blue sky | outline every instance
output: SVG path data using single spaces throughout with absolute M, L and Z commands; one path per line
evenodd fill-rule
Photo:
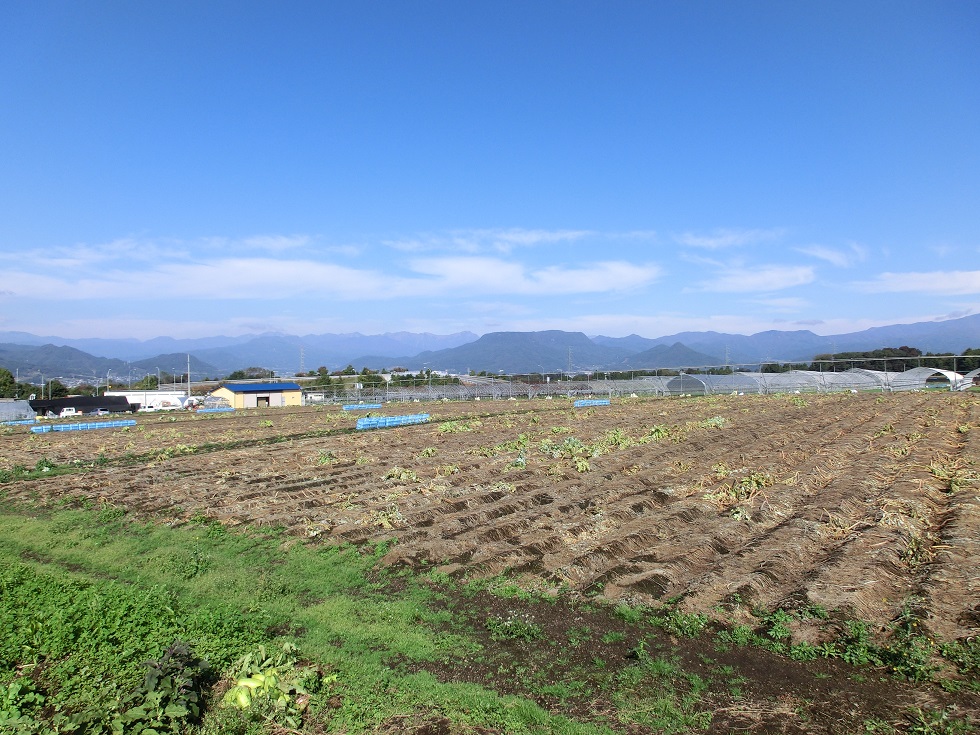
M 437 333 L 551 329 L 656 337 L 694 329 L 751 334 L 766 329 L 807 329 L 826 335 L 886 324 L 955 317 L 980 312 L 980 4 L 973 2 L 574 2 L 141 2 L 0 2 L 0 249 L 5 261 L 0 289 L 0 330 L 72 337 L 197 337 L 221 334 L 425 331 Z

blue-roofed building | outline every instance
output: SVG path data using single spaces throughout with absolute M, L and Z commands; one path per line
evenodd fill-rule
M 230 383 L 213 390 L 211 396 L 225 399 L 231 407 L 237 409 L 290 406 L 302 406 L 302 387 L 296 383 L 290 382 L 262 382 L 260 383 Z

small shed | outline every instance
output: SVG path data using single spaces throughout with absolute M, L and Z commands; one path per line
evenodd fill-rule
M 264 383 L 236 383 L 224 385 L 211 392 L 213 397 L 226 399 L 230 406 L 236 409 L 291 406 L 302 406 L 302 389 L 300 385 L 290 382 L 266 382 Z

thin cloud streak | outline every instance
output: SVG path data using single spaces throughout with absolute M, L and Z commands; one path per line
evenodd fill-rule
M 313 238 L 307 235 L 294 235 L 290 236 L 278 235 L 260 235 L 242 239 L 242 244 L 249 248 L 276 253 L 307 247 L 312 244 Z
M 708 235 L 700 235 L 688 232 L 675 236 L 676 241 L 686 246 L 708 249 L 718 249 L 766 242 L 779 239 L 785 234 L 785 230 L 781 229 L 719 229 Z
M 527 270 L 522 264 L 490 258 L 434 258 L 414 260 L 411 264 L 411 270 L 435 277 L 434 284 L 441 287 L 441 291 L 464 291 L 472 293 L 519 294 L 534 296 L 619 291 L 640 287 L 654 282 L 661 274 L 659 267 L 652 264 L 636 265 L 620 261 L 601 262 L 577 268 L 553 266 L 535 270 Z
M 850 267 L 858 262 L 865 260 L 866 256 L 866 250 L 858 245 L 852 245 L 849 252 L 818 245 L 795 248 L 798 252 L 819 259 L 823 260 L 835 266 L 842 268 L 846 268 Z
M 815 278 L 813 267 L 806 266 L 788 266 L 770 265 L 751 268 L 745 267 L 729 269 L 716 277 L 700 284 L 701 290 L 713 292 L 771 292 L 811 283 Z
M 603 238 L 613 236 L 609 233 L 599 233 L 587 230 L 554 230 L 510 228 L 508 229 L 486 229 L 456 230 L 440 233 L 425 234 L 406 239 L 385 240 L 381 244 L 405 252 L 447 251 L 459 253 L 477 254 L 487 252 L 508 253 L 517 247 L 531 247 L 550 244 L 575 242 L 587 237 L 596 236 Z
M 525 295 L 536 296 L 586 294 L 629 290 L 647 285 L 659 278 L 660 268 L 651 264 L 637 265 L 620 261 L 603 262 L 568 268 L 555 266 L 531 270 L 522 263 L 492 258 L 422 258 L 409 263 L 410 275 L 394 275 L 371 269 L 360 269 L 317 261 L 264 258 L 226 258 L 194 263 L 162 263 L 137 271 L 109 270 L 84 278 L 20 272 L 9 272 L 10 284 L 25 284 L 23 294 L 53 300 L 184 298 L 208 300 L 228 299 L 269 300 L 308 296 L 322 299 L 356 301 L 457 294 L 476 295 Z
M 876 280 L 870 281 L 855 282 L 854 286 L 860 290 L 873 293 L 917 293 L 941 295 L 965 295 L 980 294 L 980 270 L 974 271 L 946 271 L 898 273 L 886 272 L 879 275 Z

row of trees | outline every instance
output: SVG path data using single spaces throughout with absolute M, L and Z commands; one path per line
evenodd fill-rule
M 810 363 L 765 363 L 760 366 L 760 372 L 776 373 L 794 370 L 825 371 L 840 371 L 856 367 L 895 372 L 900 372 L 916 367 L 923 366 L 957 371 L 963 373 L 980 367 L 980 348 L 969 349 L 956 356 L 951 353 L 924 353 L 916 347 L 903 346 L 894 348 L 888 347 L 870 351 L 819 354 Z M 653 370 L 569 372 L 508 374 L 506 378 L 530 384 L 541 384 L 560 381 L 627 380 L 647 376 L 676 376 L 682 372 L 694 374 L 730 374 L 736 369 L 730 366 L 706 368 L 693 366 L 686 368 L 665 368 Z M 324 366 L 307 373 L 297 373 L 297 377 L 313 378 L 303 382 L 307 387 L 328 387 L 351 382 L 352 377 L 366 387 L 383 385 L 385 381 L 380 372 L 365 367 L 359 372 L 349 363 L 345 368 L 331 372 Z M 416 386 L 424 383 L 434 385 L 459 384 L 459 378 L 438 375 L 427 369 L 414 373 L 395 368 L 390 374 L 388 386 Z M 250 368 L 229 374 L 228 380 L 260 379 L 274 377 L 274 372 L 261 368 Z M 481 377 L 505 377 L 503 373 L 470 370 L 469 375 Z
M 321 367 L 314 371 L 304 374 L 297 374 L 297 377 L 313 378 L 303 383 L 308 387 L 327 387 L 354 382 L 359 383 L 367 387 L 376 387 L 386 385 L 393 387 L 401 387 L 419 385 L 425 383 L 435 385 L 458 384 L 458 378 L 436 375 L 430 370 L 425 370 L 414 373 L 403 371 L 392 371 L 387 382 L 380 371 L 372 370 L 365 367 L 359 372 L 350 364 L 341 370 L 329 372 L 326 367 Z
M 160 384 L 182 383 L 186 378 L 161 373 L 159 384 L 157 375 L 149 375 L 130 385 L 124 382 L 115 384 L 97 386 L 89 383 L 74 384 L 70 388 L 57 378 L 46 381 L 41 385 L 25 382 L 18 382 L 15 376 L 8 369 L 0 368 L 0 398 L 28 399 L 33 395 L 37 398 L 63 398 L 70 395 L 87 396 L 101 395 L 107 390 L 117 390 L 129 387 L 135 390 L 156 390 Z
M 918 348 L 903 346 L 896 348 L 882 348 L 877 350 L 861 352 L 845 352 L 817 355 L 809 366 L 803 369 L 824 371 L 846 369 L 854 367 L 893 372 L 901 372 L 918 367 L 925 367 L 955 371 L 962 374 L 980 368 L 980 348 L 972 348 L 965 350 L 959 355 L 952 353 L 924 353 Z
M 18 382 L 14 374 L 7 370 L 0 367 L 0 398 L 17 398 L 26 399 L 33 394 L 40 397 L 42 388 L 29 383 Z M 51 397 L 63 397 L 68 395 L 68 389 L 59 380 L 52 380 L 44 385 L 44 395 L 47 396 L 50 389 Z

